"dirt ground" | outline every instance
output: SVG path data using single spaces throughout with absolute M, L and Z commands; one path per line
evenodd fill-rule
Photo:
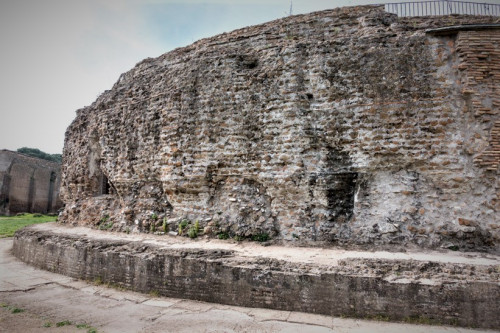
M 90 329 L 78 328 L 77 329 L 76 324 L 70 324 L 65 321 L 60 322 L 61 326 L 57 327 L 57 323 L 46 317 L 35 314 L 25 310 L 19 313 L 14 313 L 7 306 L 3 306 L 0 310 L 0 332 L 32 332 L 37 333 L 48 332 L 61 333 L 86 332 Z

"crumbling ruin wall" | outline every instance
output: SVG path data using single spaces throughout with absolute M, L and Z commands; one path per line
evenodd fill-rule
M 38 213 L 54 213 L 63 206 L 59 196 L 59 191 L 61 180 L 61 164 L 6 150 L 0 150 L 0 215 L 7 215 L 25 212 Z
M 500 29 L 458 28 L 443 34 L 425 30 L 442 27 L 493 22 L 493 18 L 464 16 L 400 19 L 375 5 L 335 9 L 287 18 L 222 34 L 144 61 L 120 77 L 112 89 L 102 94 L 92 105 L 77 111 L 77 117 L 67 131 L 64 152 L 62 195 L 67 206 L 61 218 L 64 222 L 95 225 L 105 221 L 113 222 L 113 229 L 149 231 L 151 223 L 160 223 L 165 216 L 173 230 L 181 219 L 197 220 L 207 232 L 249 237 L 261 234 L 298 243 L 369 244 L 374 245 L 415 243 L 426 247 L 449 246 L 467 249 L 498 249 L 499 242 L 498 83 L 500 74 L 499 45 Z

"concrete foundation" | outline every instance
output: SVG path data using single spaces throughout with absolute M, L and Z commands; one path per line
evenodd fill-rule
M 13 250 L 16 257 L 39 268 L 86 280 L 97 280 L 141 292 L 152 292 L 167 296 L 241 306 L 258 307 L 340 316 L 370 318 L 381 317 L 396 321 L 402 320 L 487 328 L 500 328 L 498 312 L 500 305 L 500 257 L 489 254 L 448 252 L 367 252 L 312 248 L 290 248 L 252 242 L 241 242 L 201 239 L 193 241 L 170 236 L 104 232 L 82 227 L 74 228 L 53 224 L 31 226 L 17 232 L 15 236 Z

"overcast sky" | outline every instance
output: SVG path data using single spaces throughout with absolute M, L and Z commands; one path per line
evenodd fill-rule
M 38 148 L 49 153 L 61 153 L 64 141 L 64 132 L 74 117 L 77 109 L 91 104 L 102 91 L 110 89 L 121 73 L 127 71 L 144 58 L 158 56 L 177 47 L 188 45 L 201 38 L 287 16 L 290 9 L 290 0 L 85 0 L 0 0 L 0 149 L 16 150 L 21 147 Z M 368 0 L 293 0 L 293 15 L 342 6 L 379 3 L 384 1 Z M 500 0 L 484 0 L 480 2 L 500 3 Z

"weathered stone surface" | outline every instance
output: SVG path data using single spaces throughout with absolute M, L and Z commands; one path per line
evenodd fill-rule
M 398 254 L 386 253 L 385 258 L 372 253 L 357 253 L 360 257 L 367 254 L 372 258 L 341 257 L 342 253 L 321 249 L 324 253 L 303 255 L 312 249 L 292 251 L 277 247 L 263 255 L 258 250 L 241 252 L 242 244 L 232 251 L 222 241 L 202 242 L 179 242 L 179 237 L 155 236 L 142 237 L 115 233 L 102 234 L 97 231 L 87 230 L 77 232 L 71 228 L 51 227 L 40 225 L 18 231 L 15 236 L 13 252 L 20 259 L 37 267 L 78 278 L 107 283 L 142 292 L 155 291 L 162 295 L 234 305 L 306 312 L 338 316 L 342 315 L 366 318 L 380 316 L 394 320 L 410 320 L 498 329 L 500 325 L 498 310 L 500 306 L 499 261 L 497 256 L 480 254 L 458 256 L 454 253 L 428 253 L 422 258 L 407 260 L 398 259 Z M 278 253 L 287 253 L 284 260 L 275 258 Z M 450 261 L 445 260 L 451 255 L 456 256 Z M 296 258 L 297 252 L 304 257 Z
M 52 162 L 11 151 L 5 150 L 0 150 L 0 215 L 6 215 L 24 212 L 41 213 L 54 213 L 63 206 L 59 196 L 59 191 L 61 180 L 61 164 Z
M 500 251 L 498 137 L 500 60 L 499 29 L 477 30 L 458 29 L 446 34 L 426 33 L 426 29 L 470 23 L 494 22 L 495 18 L 466 16 L 400 19 L 376 6 L 343 8 L 290 17 L 205 39 L 153 59 L 146 59 L 121 77 L 111 90 L 104 93 L 90 106 L 80 110 L 67 132 L 64 153 L 62 195 L 67 207 L 61 217 L 63 222 L 96 225 L 105 221 L 116 229 L 149 232 L 167 216 L 170 231 L 183 219 L 198 220 L 201 229 L 230 236 L 251 237 L 263 235 L 300 244 L 367 244 L 374 247 L 390 244 L 403 245 L 409 242 L 425 247 L 450 246 L 461 248 Z M 467 227 L 459 222 L 466 220 L 475 222 Z

